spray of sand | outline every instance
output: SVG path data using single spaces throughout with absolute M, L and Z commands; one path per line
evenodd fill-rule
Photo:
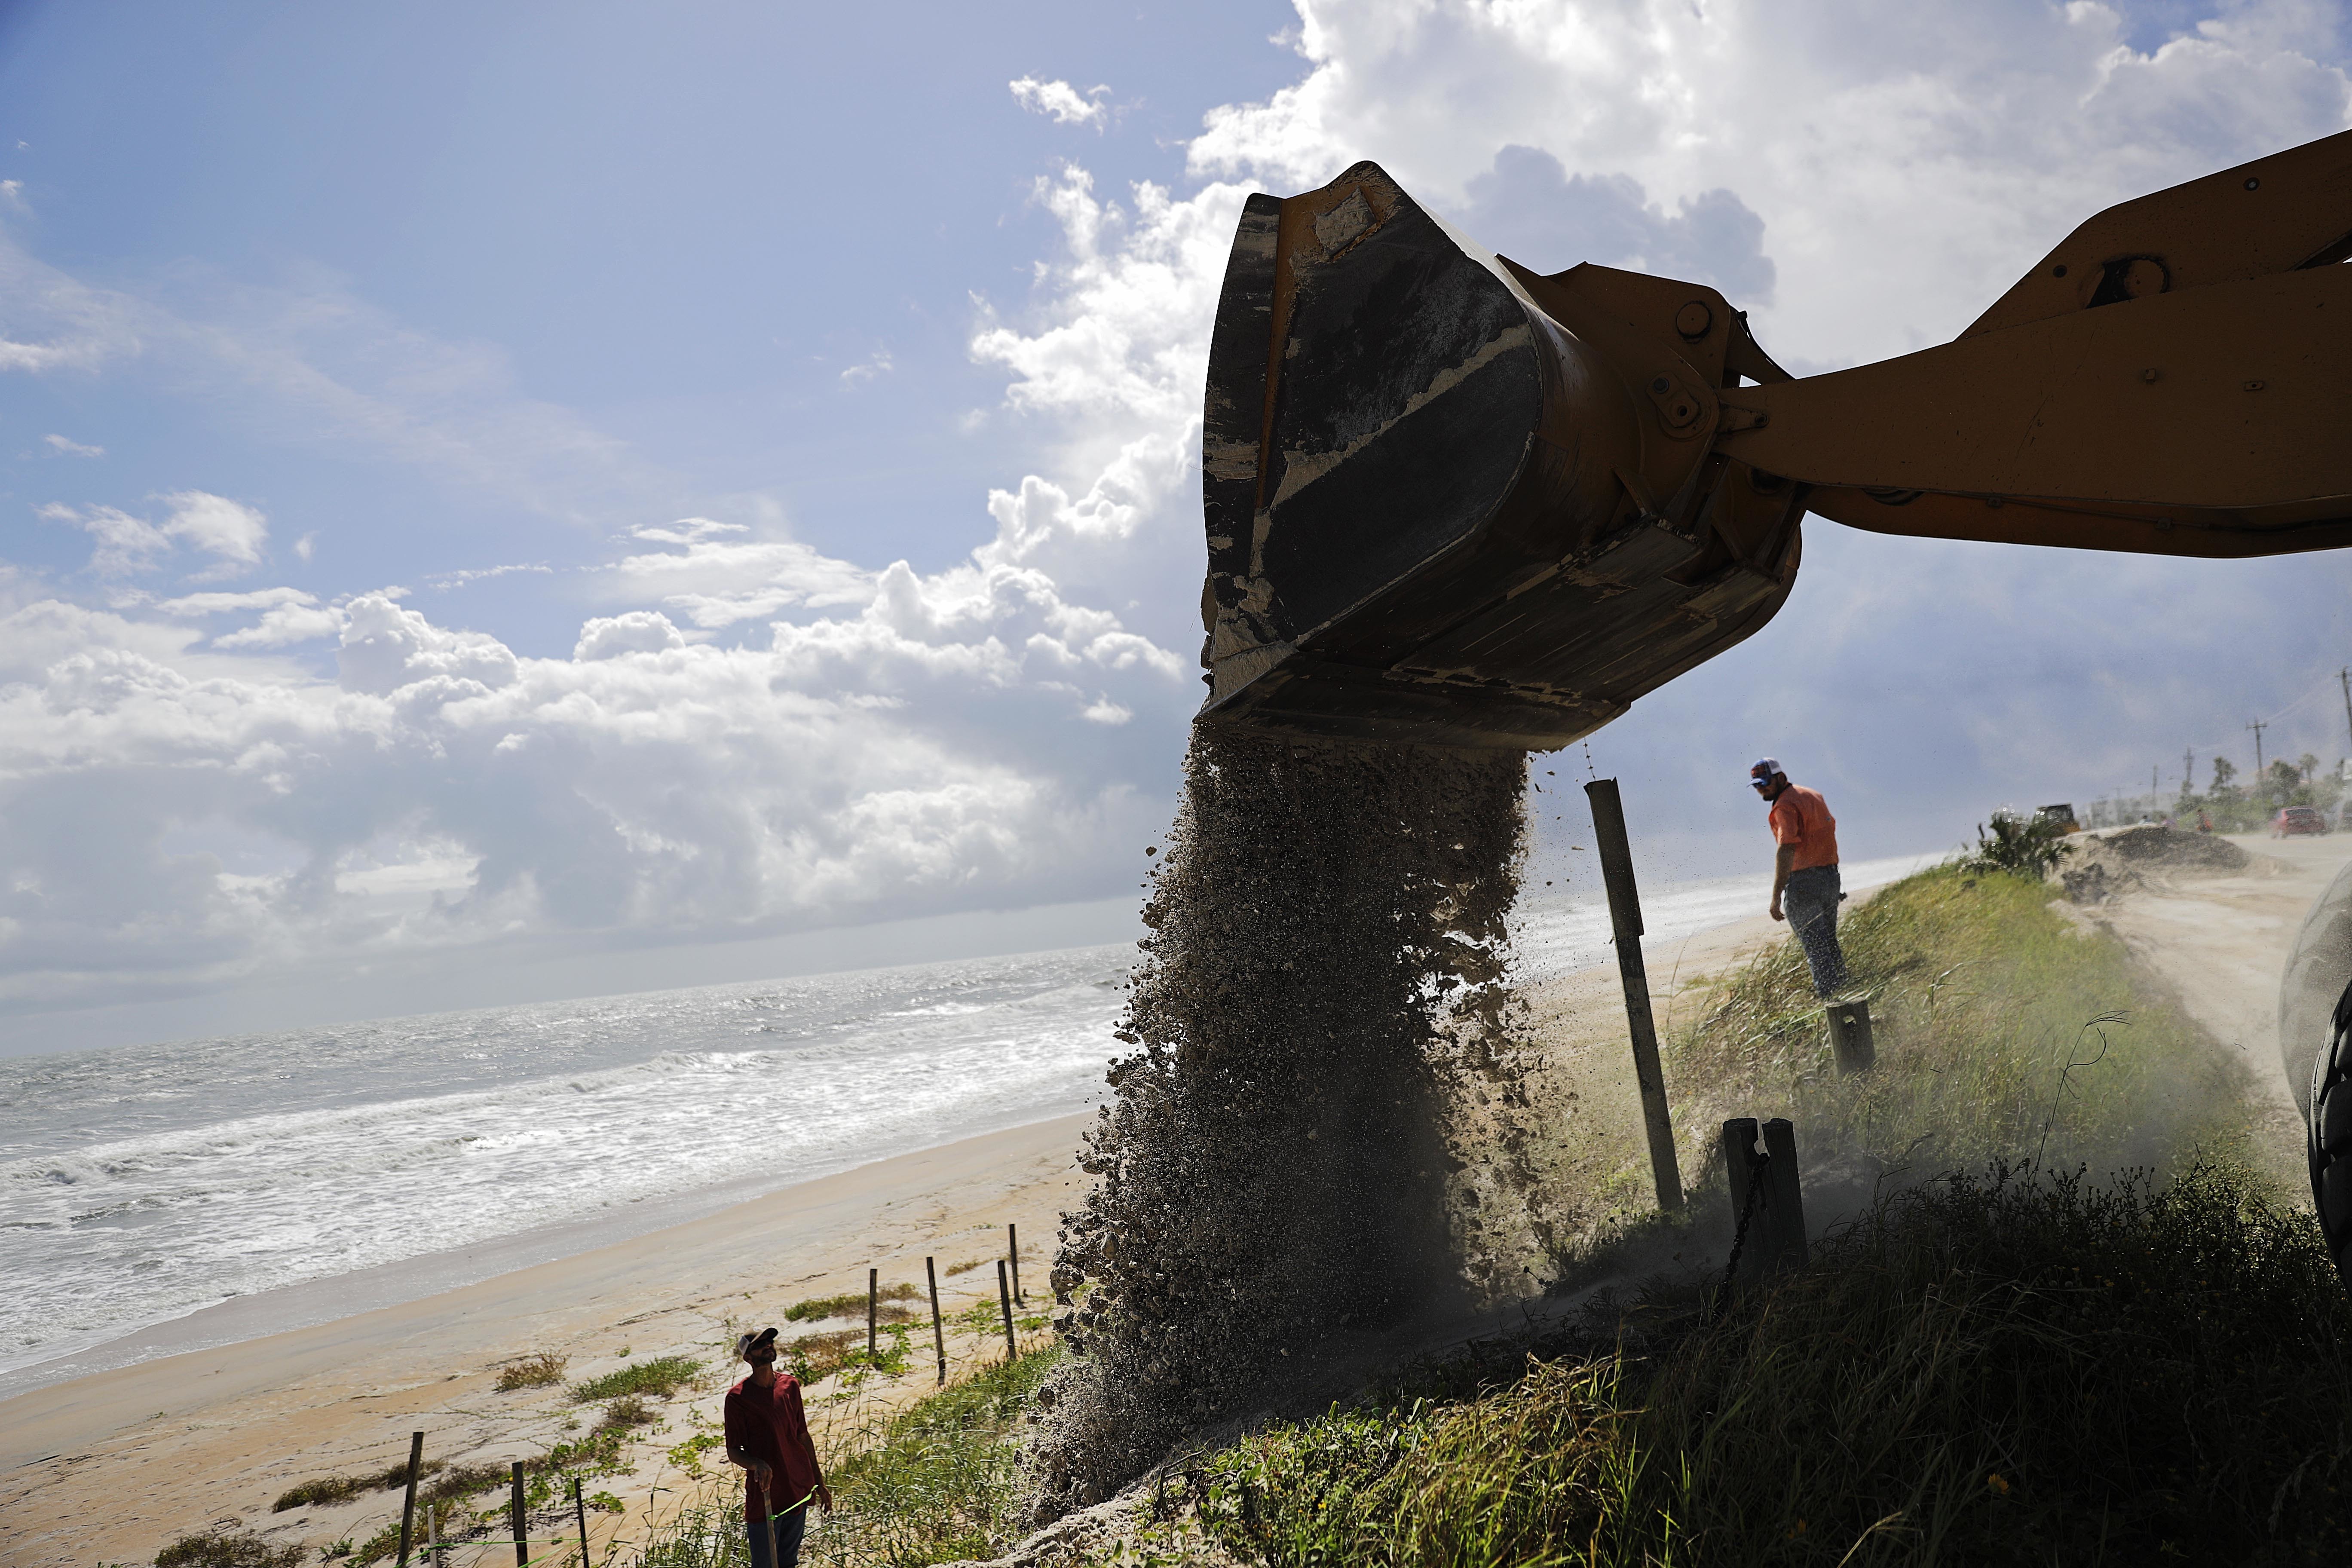
M 1187 756 L 1185 795 L 1146 910 L 1147 940 L 1121 1035 L 1133 1048 L 1109 1073 L 1114 1089 L 1082 1157 L 1094 1186 L 1066 1225 L 1053 1279 L 1070 1360 L 1051 1388 L 1028 1460 L 1036 1518 L 1097 1500 L 1159 1460 L 1180 1436 L 1260 1397 L 1268 1381 L 1301 1368 L 1328 1337 L 1528 1287 L 1524 1266 L 1541 1243 L 1525 1204 L 1528 1104 L 1509 989 L 1505 921 L 1519 884 L 1525 759 L 1522 754 L 1281 740 L 1201 724 Z

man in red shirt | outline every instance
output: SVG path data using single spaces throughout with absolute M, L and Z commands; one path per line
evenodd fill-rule
M 752 1568 L 795 1568 L 810 1501 L 830 1512 L 833 1505 L 805 1422 L 798 1381 L 776 1373 L 775 1328 L 740 1338 L 737 1352 L 753 1371 L 727 1392 L 723 1406 L 725 1449 L 730 1461 L 746 1469 L 746 1521 Z
M 1820 793 L 1791 784 L 1777 760 L 1766 757 L 1752 763 L 1749 784 L 1770 806 L 1769 823 L 1777 845 L 1769 915 L 1790 923 L 1808 959 L 1816 994 L 1829 999 L 1847 984 L 1846 967 L 1834 930 L 1842 896 L 1834 820 Z

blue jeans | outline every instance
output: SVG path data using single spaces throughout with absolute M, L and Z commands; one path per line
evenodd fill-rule
M 778 1563 L 772 1563 L 769 1561 L 767 1528 L 762 1524 L 747 1522 L 746 1528 L 750 1545 L 751 1568 L 797 1568 L 798 1556 L 806 1521 L 807 1506 L 803 1504 L 777 1518 L 774 1521 Z
M 1835 865 L 1799 869 L 1791 874 L 1784 889 L 1782 901 L 1785 915 L 1807 958 L 1817 996 L 1826 998 L 1846 988 L 1847 970 L 1834 930 L 1842 889 L 1839 869 Z

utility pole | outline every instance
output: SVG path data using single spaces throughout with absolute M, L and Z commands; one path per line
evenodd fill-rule
M 2253 721 L 2247 727 L 2253 734 L 2257 758 L 2257 765 L 2255 777 L 2257 790 L 2263 788 L 2260 781 L 2263 778 L 2263 768 L 2262 744 L 2262 732 L 2267 726 L 2264 721 Z
M 2339 669 L 2339 679 L 2344 689 L 2347 725 L 2347 729 L 2352 729 L 2352 666 Z

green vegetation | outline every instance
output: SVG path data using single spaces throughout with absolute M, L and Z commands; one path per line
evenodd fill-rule
M 648 1360 L 572 1386 L 567 1395 L 577 1404 L 603 1401 L 635 1394 L 648 1394 L 666 1399 L 692 1382 L 702 1370 L 702 1363 L 680 1356 L 667 1356 Z
M 569 1357 L 550 1353 L 541 1353 L 506 1363 L 500 1368 L 495 1386 L 498 1392 L 510 1392 L 522 1389 L 552 1385 L 562 1382 Z
M 794 1322 L 818 1321 L 835 1317 L 863 1316 L 868 1304 L 867 1293 L 861 1291 L 803 1300 L 793 1304 L 784 1314 L 786 1321 Z M 899 1303 L 915 1299 L 919 1294 L 917 1287 L 910 1283 L 900 1282 L 879 1287 L 877 1299 L 883 1303 Z M 905 1308 L 893 1308 L 884 1311 L 884 1321 L 896 1321 L 889 1315 L 894 1310 L 898 1320 L 911 1315 Z
M 1715 1129 L 1732 1116 L 1790 1117 L 1807 1170 L 1852 1155 L 1872 1171 L 1973 1169 L 2000 1159 L 2110 1171 L 2140 1164 L 2167 1169 L 2192 1148 L 2238 1154 L 2250 1127 L 2244 1073 L 2210 1047 L 2173 1000 L 2146 984 L 2119 940 L 2071 922 L 2038 878 L 1942 867 L 1883 889 L 1840 921 L 1840 936 L 1855 984 L 1871 994 L 1878 1068 L 1846 1080 L 1835 1077 L 1824 1020 L 1796 942 L 1787 940 L 1718 978 L 1696 1020 L 1665 1041 L 1666 1072 L 1687 1170 L 1721 1183 Z
M 1652 1300 L 1651 1352 L 1530 1358 L 1517 1378 L 1466 1399 L 1445 1390 L 1278 1426 L 1211 1458 L 1187 1477 L 1194 1525 L 1248 1559 L 1272 1563 L 1766 1563 L 1811 1564 L 2343 1561 L 2352 1541 L 2341 1499 L 2352 1486 L 2352 1443 L 2343 1421 L 2352 1393 L 2352 1315 L 2310 1218 L 2277 1207 L 2243 1172 L 2195 1161 L 2161 1190 L 2137 1177 L 2102 1190 L 2072 1176 L 1996 1169 L 1896 1194 L 1817 1247 L 1812 1266 L 1706 1320 L 1696 1299 Z
M 345 1502 L 371 1491 L 404 1488 L 408 1469 L 404 1460 L 385 1470 L 359 1476 L 323 1478 L 300 1483 L 281 1494 L 273 1505 L 273 1511 L 284 1512 L 303 1506 L 330 1506 Z M 446 1468 L 446 1461 L 428 1458 L 420 1464 L 420 1479 L 432 1477 Z
M 892 1416 L 871 1441 L 830 1467 L 837 1510 L 828 1528 L 810 1539 L 803 1561 L 904 1568 L 998 1554 L 1018 1536 L 1013 1489 L 1018 1426 L 1038 1385 L 1063 1353 L 1057 1345 L 994 1364 Z
M 870 1357 L 865 1346 L 865 1330 L 851 1330 L 806 1336 L 782 1347 L 780 1368 L 807 1385 L 837 1373 L 867 1371 L 894 1375 L 908 1371 L 911 1355 L 909 1331 L 903 1323 L 887 1328 L 878 1340 L 876 1351 Z
M 1967 870 L 1981 875 L 1995 872 L 2019 873 L 2039 880 L 2074 852 L 2074 847 L 2065 842 L 2064 824 L 2039 816 L 2026 817 L 1998 809 L 1990 816 L 1990 835 L 1979 826 L 1976 851 L 1962 863 Z
M 299 1546 L 275 1547 L 252 1531 L 217 1527 L 201 1532 L 181 1537 L 159 1552 L 153 1561 L 156 1568 L 296 1568 L 304 1556 Z

